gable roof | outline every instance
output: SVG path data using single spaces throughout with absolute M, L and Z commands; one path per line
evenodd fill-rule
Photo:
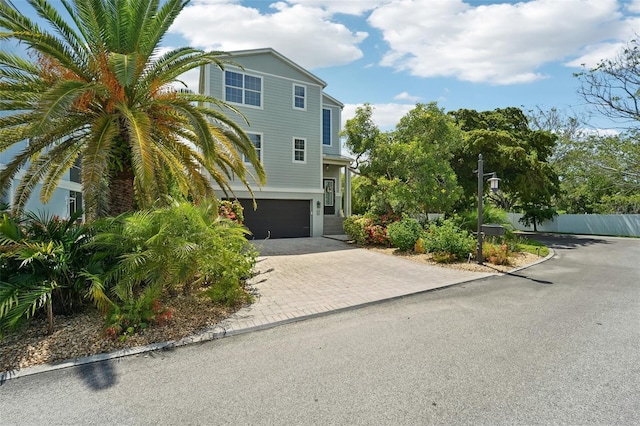
M 227 56 L 231 58 L 245 56 L 251 56 L 263 54 L 270 54 L 308 77 L 314 81 L 324 89 L 327 85 L 327 83 L 315 75 L 278 52 L 272 48 L 261 48 L 257 49 L 252 49 L 226 52 L 227 55 L 221 55 L 223 56 Z
M 329 103 L 333 103 L 339 107 L 341 110 L 344 106 L 344 104 L 333 97 L 323 92 L 322 94 L 323 98 L 323 102 L 328 101 Z

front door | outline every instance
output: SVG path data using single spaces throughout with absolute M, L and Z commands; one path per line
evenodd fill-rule
M 335 215 L 335 179 L 323 179 L 324 193 L 324 215 Z

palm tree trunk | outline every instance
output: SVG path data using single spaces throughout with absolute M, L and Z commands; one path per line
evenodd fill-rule
M 52 334 L 54 329 L 54 321 L 52 305 L 52 294 L 50 294 L 47 300 L 47 319 L 48 321 L 47 334 Z
M 127 162 L 123 165 L 121 170 L 117 170 L 112 174 L 109 185 L 109 210 L 110 216 L 116 216 L 123 213 L 133 211 L 135 207 L 134 202 L 134 175 L 131 165 Z

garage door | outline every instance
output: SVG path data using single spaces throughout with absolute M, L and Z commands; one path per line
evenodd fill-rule
M 257 204 L 257 208 L 254 212 L 252 200 L 248 199 L 239 199 L 240 202 L 244 208 L 244 215 L 245 219 L 244 223 L 252 233 L 254 239 L 277 238 L 311 237 L 310 216 L 310 200 L 280 200 L 260 199 L 256 200 Z

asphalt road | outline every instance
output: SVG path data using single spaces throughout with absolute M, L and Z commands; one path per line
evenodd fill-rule
M 0 386 L 0 424 L 82 424 L 379 425 L 465 424 L 508 425 L 566 424 L 575 425 L 640 425 L 640 239 L 565 237 L 546 240 L 557 250 L 557 257 L 511 276 L 496 277 L 339 314 L 193 346 L 9 380 Z

